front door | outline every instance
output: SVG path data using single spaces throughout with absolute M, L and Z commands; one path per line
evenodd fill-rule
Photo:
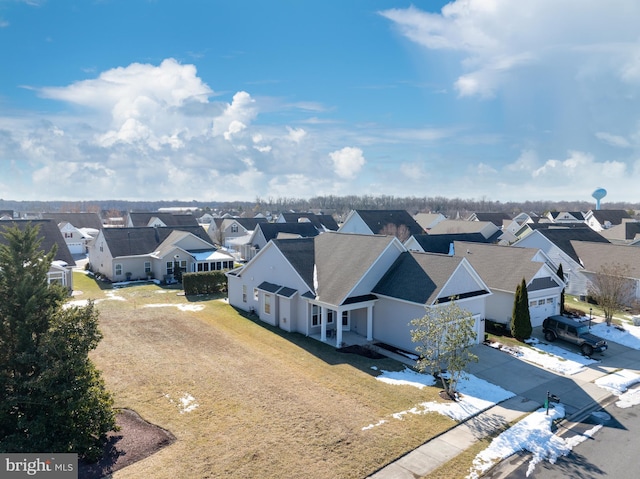
M 350 316 L 349 311 L 343 311 L 342 314 L 342 320 L 341 318 L 342 326 L 342 330 L 345 331 L 350 331 Z

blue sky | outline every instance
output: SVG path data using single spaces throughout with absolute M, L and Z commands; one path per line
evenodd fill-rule
M 381 0 L 270 1 L 0 0 L 0 198 L 17 200 L 164 199 L 220 201 L 343 195 L 440 196 L 504 201 L 545 200 L 591 200 L 591 192 L 599 186 L 608 189 L 607 201 L 640 202 L 640 36 L 637 29 L 640 1 L 585 2 L 581 0 L 458 0 L 454 2 Z

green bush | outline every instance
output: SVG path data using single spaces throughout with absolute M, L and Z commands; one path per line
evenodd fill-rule
M 182 278 L 184 291 L 186 295 L 193 295 L 214 294 L 226 292 L 227 288 L 227 279 L 225 273 L 222 271 L 212 271 L 208 272 L 184 273 Z

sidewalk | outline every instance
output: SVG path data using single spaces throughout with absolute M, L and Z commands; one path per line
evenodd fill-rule
M 468 368 L 471 374 L 511 391 L 516 395 L 455 426 L 370 475 L 367 479 L 414 479 L 428 474 L 466 450 L 479 440 L 497 432 L 504 426 L 541 407 L 548 390 L 560 395 L 567 414 L 562 422 L 563 428 L 570 428 L 573 421 L 578 422 L 601 404 L 612 399 L 611 392 L 594 385 L 595 379 L 621 368 L 627 368 L 638 371 L 640 352 L 616 345 L 610 345 L 609 353 L 598 363 L 573 376 L 564 376 L 546 371 L 492 348 L 479 345 L 476 350 L 480 360 Z M 407 358 L 397 358 L 409 365 Z
M 426 475 L 463 452 L 479 440 L 495 432 L 505 425 L 516 420 L 526 413 L 533 411 L 541 407 L 540 403 L 518 396 L 512 398 L 492 407 L 478 415 L 472 417 L 426 443 L 371 475 L 369 479 L 412 479 Z

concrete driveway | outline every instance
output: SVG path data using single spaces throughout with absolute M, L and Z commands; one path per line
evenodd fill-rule
M 559 397 L 569 417 L 598 403 L 610 396 L 609 392 L 593 383 L 596 379 L 620 369 L 628 369 L 640 373 L 640 352 L 615 343 L 609 343 L 609 348 L 604 354 L 596 354 L 591 357 L 599 362 L 586 366 L 582 372 L 568 376 L 547 370 L 517 358 L 507 353 L 485 345 L 476 346 L 474 352 L 479 356 L 479 361 L 470 365 L 467 369 L 469 373 L 502 387 L 518 395 L 541 404 L 545 402 L 547 391 Z M 580 350 L 576 346 L 556 340 L 553 344 L 580 355 Z M 535 328 L 533 336 L 544 342 L 540 328 Z

